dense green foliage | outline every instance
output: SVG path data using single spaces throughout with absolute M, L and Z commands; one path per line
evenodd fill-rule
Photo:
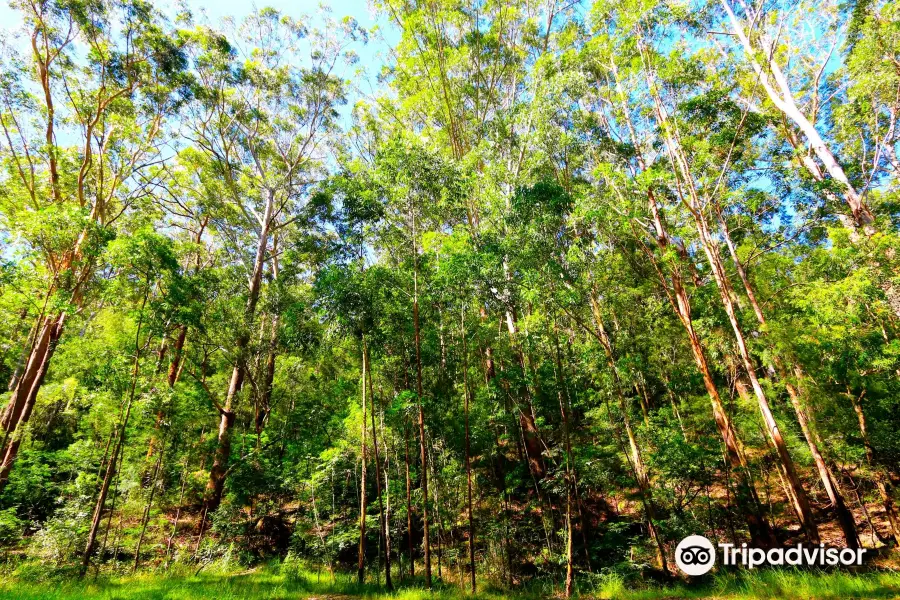
M 306 588 L 282 568 L 267 573 L 289 592 L 353 593 L 402 585 L 514 588 L 563 593 L 674 581 L 674 548 L 685 535 L 771 546 L 802 541 L 869 548 L 868 568 L 893 564 L 900 534 L 896 487 L 900 482 L 900 160 L 900 5 L 894 2 L 603 0 L 573 2 L 376 0 L 375 7 L 395 40 L 374 91 L 363 90 L 349 74 L 380 33 L 327 14 L 313 21 L 264 9 L 216 28 L 184 11 L 168 17 L 143 0 L 12 0 L 24 29 L 0 56 L 0 375 L 6 386 L 0 418 L 0 552 L 14 578 L 199 569 L 222 562 L 250 567 L 285 558 L 330 579 L 353 577 L 357 588 Z M 772 573 L 758 584 L 887 596 L 898 584 L 891 577 Z M 233 593 L 202 577 L 163 581 L 142 597 Z M 722 594 L 740 595 L 740 577 L 721 568 Z

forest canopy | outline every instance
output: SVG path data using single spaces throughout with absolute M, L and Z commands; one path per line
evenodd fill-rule
M 143 0 L 11 0 L 16 34 L 0 46 L 0 459 L 0 569 L 23 576 L 110 574 L 231 562 L 248 567 L 279 560 L 391 589 L 403 585 L 516 588 L 542 583 L 567 597 L 612 574 L 631 582 L 676 580 L 675 547 L 688 534 L 767 549 L 801 544 L 868 549 L 867 567 L 895 565 L 900 541 L 900 222 L 900 3 L 883 0 L 374 0 L 375 28 L 325 10 L 314 18 L 263 7 L 215 24 L 187 4 L 166 12 Z

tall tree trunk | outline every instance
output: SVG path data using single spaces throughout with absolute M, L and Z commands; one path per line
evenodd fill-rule
M 765 394 L 756 375 L 756 367 L 750 355 L 742 329 L 737 319 L 733 301 L 734 293 L 721 260 L 718 248 L 710 233 L 701 202 L 685 155 L 676 130 L 672 128 L 665 108 L 658 94 L 654 92 L 653 97 L 658 122 L 664 134 L 664 139 L 679 191 L 679 195 L 688 208 L 693 218 L 701 246 L 706 256 L 719 292 L 720 298 L 731 325 L 741 360 L 752 387 L 769 436 L 775 448 L 795 500 L 803 528 L 810 542 L 817 544 L 819 540 L 818 531 L 807 496 Z M 648 72 L 648 84 L 652 85 L 651 76 Z M 643 53 L 643 44 L 639 39 L 639 44 Z
M 652 92 L 657 120 L 663 132 L 663 137 L 679 190 L 679 195 L 689 210 L 693 218 L 701 246 L 706 256 L 719 292 L 721 301 L 731 325 L 741 360 L 752 387 L 769 436 L 775 447 L 784 472 L 795 499 L 802 526 L 810 542 L 815 544 L 819 543 L 819 534 L 808 499 L 769 403 L 756 375 L 756 368 L 737 318 L 733 300 L 734 293 L 723 264 L 717 245 L 710 232 L 701 201 L 692 176 L 688 162 L 676 130 L 672 127 L 665 107 L 657 92 Z M 648 86 L 654 83 L 648 71 L 647 76 Z M 644 56 L 643 41 L 639 39 L 638 44 Z
M 383 476 L 384 480 L 384 493 L 385 503 L 384 512 L 385 534 L 385 551 L 387 558 L 386 572 L 390 573 L 391 569 L 392 544 L 391 533 L 391 507 L 390 484 L 391 445 L 388 442 L 385 433 L 384 413 L 382 409 L 380 416 L 380 426 L 383 446 L 385 450 L 385 455 Z M 398 572 L 402 579 L 402 573 L 398 567 Z
M 164 452 L 160 451 L 157 458 L 153 474 L 151 480 L 151 487 L 148 501 L 142 516 L 141 525 L 141 529 L 135 550 L 135 558 L 131 574 L 135 573 L 140 563 L 141 550 L 149 520 L 152 507 L 158 483 L 158 476 L 161 468 L 161 464 Z
M 866 227 L 874 223 L 874 217 L 862 197 L 854 187 L 833 153 L 814 126 L 798 107 L 789 84 L 770 48 L 756 48 L 749 39 L 742 24 L 733 12 L 729 0 L 720 0 L 729 20 L 733 32 L 743 47 L 747 59 L 769 98 L 776 107 L 797 126 L 807 139 L 808 143 L 831 177 L 840 183 L 844 189 L 844 198 L 851 212 L 855 225 Z M 764 67 L 759 61 L 760 56 L 767 62 Z
M 711 372 L 703 345 L 693 325 L 690 300 L 684 285 L 684 280 L 677 262 L 670 264 L 668 281 L 658 260 L 641 242 L 641 247 L 653 265 L 661 285 L 665 291 L 672 307 L 684 327 L 690 346 L 693 359 L 702 377 L 704 385 L 711 402 L 714 420 L 724 443 L 725 456 L 735 477 L 735 488 L 736 504 L 747 525 L 753 544 L 759 547 L 768 548 L 775 546 L 777 540 L 764 516 L 756 491 L 753 487 L 740 446 L 739 438 L 723 404 Z M 648 188 L 647 196 L 653 227 L 655 231 L 654 241 L 661 252 L 665 253 L 669 248 L 670 240 L 665 224 L 664 215 L 656 200 L 653 190 Z M 630 118 L 624 92 L 618 79 L 615 63 L 611 63 L 612 72 L 616 80 L 616 86 L 631 140 L 637 149 L 636 159 L 641 172 L 645 172 L 647 167 L 640 149 L 640 143 Z
M 187 327 L 183 325 L 179 329 L 178 337 L 176 339 L 173 348 L 172 358 L 168 367 L 167 378 L 167 382 L 169 389 L 173 388 L 178 374 L 182 356 L 184 344 L 186 340 Z M 149 462 L 158 450 L 159 446 L 159 433 L 165 421 L 165 411 L 161 407 L 157 412 L 153 432 L 151 435 L 145 460 L 149 467 Z
M 169 389 L 173 389 L 180 375 L 183 362 L 184 347 L 188 328 L 186 324 L 181 324 L 178 328 L 178 334 L 175 340 L 170 362 L 167 371 L 167 384 Z M 157 449 L 159 433 L 165 419 L 165 410 L 161 407 L 158 412 L 153 434 L 150 439 L 146 460 L 148 464 Z M 205 216 L 194 238 L 195 244 L 199 245 L 209 221 L 209 216 Z M 195 257 L 193 272 L 197 275 L 201 266 L 201 255 L 199 250 Z M 158 368 L 160 368 L 165 354 L 166 338 L 164 338 L 160 351 L 160 362 Z
M 0 420 L 0 425 L 3 429 L 2 458 L 0 465 L 0 492 L 5 488 L 20 446 L 22 433 L 19 429 L 28 422 L 34 408 L 38 393 L 43 383 L 51 360 L 63 331 L 67 313 L 61 313 L 54 318 L 45 318 L 37 342 L 32 350 L 24 372 L 17 382 L 9 401 Z
M 442 548 L 443 530 L 440 509 L 440 482 L 437 476 L 437 466 L 433 456 L 431 456 L 430 464 L 432 471 L 432 490 L 434 498 L 434 502 L 436 525 L 436 539 L 438 563 L 438 572 L 437 570 L 438 581 L 442 581 Z
M 376 488 L 379 505 L 379 515 L 380 533 L 381 537 L 385 542 L 385 582 L 386 588 L 390 591 L 394 590 L 391 577 L 391 567 L 388 537 L 388 524 L 386 520 L 384 508 L 381 480 L 381 466 L 377 436 L 375 413 L 376 413 L 371 371 L 371 359 L 365 360 L 365 366 L 368 374 L 369 398 L 371 406 L 371 423 L 373 442 Z M 368 349 L 364 344 L 364 350 L 368 355 Z
M 22 438 L 15 434 L 20 426 L 25 425 L 29 420 L 52 358 L 64 330 L 67 313 L 61 312 L 51 317 L 43 316 L 39 334 L 31 346 L 25 369 L 17 379 L 7 404 L 0 418 L 0 426 L 3 430 L 1 451 L 3 458 L 0 464 L 0 492 L 4 489 L 16 458 Z M 79 272 L 71 273 L 75 281 L 69 296 L 69 304 L 80 309 L 83 299 L 82 286 L 93 271 L 93 260 L 87 260 Z M 86 227 L 81 232 L 73 248 L 66 252 L 58 266 L 58 273 L 70 273 L 77 261 L 82 258 L 82 249 L 89 232 Z M 51 188 L 57 192 L 55 177 L 55 160 L 51 155 Z M 48 290 L 45 301 L 56 291 L 57 278 Z M 52 130 L 52 126 L 48 130 L 48 142 L 52 145 L 49 152 L 53 153 Z M 99 203 L 91 210 L 91 221 L 96 220 Z M 44 79 L 45 86 L 49 86 L 49 79 Z M 49 88 L 45 87 L 46 94 L 50 93 Z
M 278 329 L 281 321 L 278 314 L 271 316 L 271 328 L 267 351 L 265 368 L 262 379 L 262 383 L 255 412 L 255 428 L 258 442 L 271 413 L 271 402 L 278 349 Z
M 414 257 L 414 280 L 413 313 L 414 330 L 416 357 L 416 374 L 418 409 L 418 421 L 420 448 L 421 470 L 420 474 L 422 493 L 423 544 L 426 585 L 430 590 L 432 584 L 428 508 L 428 464 L 427 460 L 423 398 L 422 366 L 421 355 L 421 339 L 419 315 L 418 288 L 418 266 L 416 242 L 414 237 L 413 247 Z
M 361 462 L 360 491 L 359 543 L 358 550 L 357 581 L 359 585 L 363 585 L 365 581 L 365 548 L 367 500 L 366 488 L 367 470 L 367 425 L 366 420 L 367 404 L 366 399 L 367 389 L 366 382 L 368 370 L 367 363 L 367 354 L 365 338 L 362 339 L 362 378 L 361 393 L 362 397 L 361 406 L 362 413 L 360 450 Z
M 493 355 L 493 348 L 488 344 L 484 349 L 484 365 L 485 383 L 486 385 L 496 377 L 496 373 Z M 478 308 L 481 322 L 484 323 L 487 318 L 487 310 L 482 306 Z
M 271 402 L 278 350 L 278 340 L 280 320 L 280 315 L 276 313 L 271 316 L 270 325 L 271 329 L 268 342 L 265 367 L 262 379 L 262 386 L 259 392 L 259 400 L 256 407 L 255 424 L 258 445 L 263 430 L 269 418 L 271 410 Z M 279 261 L 277 256 L 278 236 L 276 235 L 273 240 L 271 269 L 273 282 L 279 278 Z
M 266 251 L 274 208 L 274 193 L 268 190 L 267 197 L 253 268 L 249 282 L 249 291 L 243 317 L 243 322 L 235 341 L 235 360 L 225 402 L 220 414 L 217 447 L 207 486 L 206 515 L 218 508 L 221 501 L 230 458 L 232 431 L 235 420 L 234 408 L 238 395 L 242 388 L 246 372 L 246 355 L 252 323 L 255 317 L 260 291 Z
M 521 370 L 522 383 L 520 385 L 516 405 L 519 421 L 523 436 L 523 444 L 530 471 L 536 481 L 542 480 L 546 474 L 546 468 L 543 458 L 543 446 L 540 433 L 536 423 L 531 394 L 525 381 L 527 370 L 525 355 L 518 343 L 517 334 L 517 316 L 515 310 L 510 307 L 504 314 L 512 348 L 518 365 Z
M 570 599 L 574 590 L 574 531 L 572 515 L 572 508 L 574 480 L 574 466 L 571 439 L 570 418 L 569 419 L 570 405 L 559 345 L 557 325 L 554 320 L 554 341 L 558 388 L 557 392 L 562 422 L 565 447 L 565 470 L 566 504 L 565 520 L 566 532 L 566 562 L 565 597 Z M 662 557 L 663 565 L 665 559 Z
M 715 424 L 722 438 L 726 457 L 735 479 L 735 502 L 747 525 L 753 544 L 764 549 L 776 546 L 776 539 L 764 515 L 756 492 L 753 486 L 740 445 L 739 438 L 722 401 L 712 375 L 703 345 L 693 325 L 690 302 L 677 267 L 673 266 L 671 273 L 671 288 L 666 287 L 672 306 L 685 329 L 695 363 L 701 374 L 706 390 L 711 402 Z M 668 286 L 660 270 L 657 270 L 662 284 Z M 660 247 L 664 250 L 667 244 L 665 236 L 660 242 Z
M 823 457 L 815 432 L 811 430 L 807 413 L 802 401 L 800 392 L 794 384 L 782 359 L 772 347 L 772 362 L 777 374 L 784 384 L 805 440 L 815 463 L 821 482 L 834 509 L 848 548 L 859 548 L 859 539 L 855 519 L 845 502 L 837 480 Z M 717 206 L 716 214 L 720 230 L 754 313 L 765 334 L 768 334 L 766 320 L 743 264 L 738 255 L 725 220 Z M 794 363 L 793 369 L 798 381 L 803 381 L 803 372 L 799 364 Z
M 819 544 L 819 535 L 806 492 L 799 478 L 796 468 L 771 409 L 769 402 L 756 375 L 755 365 L 750 355 L 742 329 L 739 324 L 732 299 L 733 291 L 721 261 L 718 249 L 707 228 L 705 219 L 699 211 L 699 205 L 695 204 L 694 216 L 703 249 L 707 256 L 720 293 L 720 297 L 732 328 L 741 360 L 752 387 L 769 436 L 775 447 L 789 485 L 795 497 L 802 526 L 811 544 Z
M 182 325 L 179 329 L 178 337 L 176 338 L 170 363 L 167 372 L 167 384 L 172 389 L 177 381 L 178 374 L 180 373 L 181 362 L 183 357 L 183 351 L 186 339 L 187 331 L 187 325 Z
M 43 318 L 42 316 L 35 320 L 34 324 L 30 327 L 26 341 L 23 345 L 8 385 L 8 391 L 14 391 L 25 367 L 28 359 L 34 346 L 35 339 L 43 323 Z M 17 343 L 19 337 L 18 333 L 20 329 L 16 328 L 12 339 L 10 340 L 11 344 Z M 25 320 L 28 315 L 28 308 L 22 310 L 20 319 Z M 45 303 L 40 315 L 43 315 L 46 305 L 46 298 Z
M 475 537 L 472 494 L 473 490 L 471 462 L 470 427 L 469 415 L 470 395 L 468 376 L 468 358 L 465 323 L 465 306 L 461 311 L 461 331 L 463 347 L 464 400 L 465 438 L 465 464 L 467 484 L 467 506 L 470 588 L 473 596 L 476 592 L 475 543 Z
M 647 519 L 648 531 L 657 551 L 657 558 L 661 570 L 668 575 L 669 570 L 665 554 L 665 546 L 656 524 L 656 509 L 652 494 L 652 488 L 638 443 L 631 424 L 628 407 L 610 340 L 603 324 L 601 311 L 596 299 L 598 297 L 596 289 L 592 289 L 590 301 L 598 339 L 601 343 L 612 375 L 631 455 L 628 461 L 636 480 Z
M 172 531 L 167 541 L 165 564 L 167 571 L 170 564 L 171 550 L 178 527 L 188 478 L 187 477 L 187 470 L 188 462 L 186 456 L 184 467 L 181 478 L 181 487 L 175 515 L 173 521 Z
M 404 425 L 405 443 L 405 478 L 406 488 L 407 530 L 410 578 L 415 577 L 414 558 L 414 547 L 412 517 L 411 487 L 410 466 L 409 443 L 409 425 Z

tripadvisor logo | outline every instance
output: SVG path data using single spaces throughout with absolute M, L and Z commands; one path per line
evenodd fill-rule
M 710 541 L 706 537 L 698 535 L 692 535 L 683 539 L 678 545 L 676 549 L 675 556 L 676 564 L 685 574 L 695 576 L 703 575 L 712 569 L 716 560 L 715 549 Z
M 745 543 L 739 547 L 731 543 L 720 543 L 718 547 L 722 553 L 722 564 L 728 566 L 740 565 L 752 569 L 759 566 L 781 566 L 785 565 L 798 566 L 861 566 L 866 549 L 834 548 L 826 548 L 824 544 L 810 547 L 800 544 L 787 548 L 775 548 L 767 550 L 750 547 Z M 675 552 L 676 563 L 680 570 L 688 575 L 695 576 L 703 575 L 711 570 L 716 561 L 716 550 L 713 545 L 705 536 L 692 535 L 683 539 L 678 545 Z

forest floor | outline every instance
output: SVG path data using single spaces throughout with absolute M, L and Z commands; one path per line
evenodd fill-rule
M 10 578 L 0 578 L 0 598 L 11 600 L 152 600 L 192 600 L 196 599 L 231 600 L 389 600 L 460 600 L 473 597 L 453 586 L 438 589 L 430 593 L 420 588 L 405 588 L 389 594 L 375 586 L 362 587 L 306 572 L 285 574 L 275 570 L 263 568 L 237 573 L 207 573 L 180 575 L 145 574 L 80 581 L 55 580 L 42 583 L 26 582 Z M 888 572 L 858 574 L 787 571 L 759 571 L 713 578 L 697 584 L 662 587 L 629 588 L 621 579 L 610 577 L 601 580 L 590 590 L 583 590 L 579 598 L 638 600 L 672 600 L 680 598 L 739 599 L 808 599 L 835 600 L 849 598 L 881 599 L 900 598 L 900 573 Z M 546 589 L 512 593 L 486 589 L 475 597 L 484 600 L 531 600 L 560 597 L 559 592 Z

